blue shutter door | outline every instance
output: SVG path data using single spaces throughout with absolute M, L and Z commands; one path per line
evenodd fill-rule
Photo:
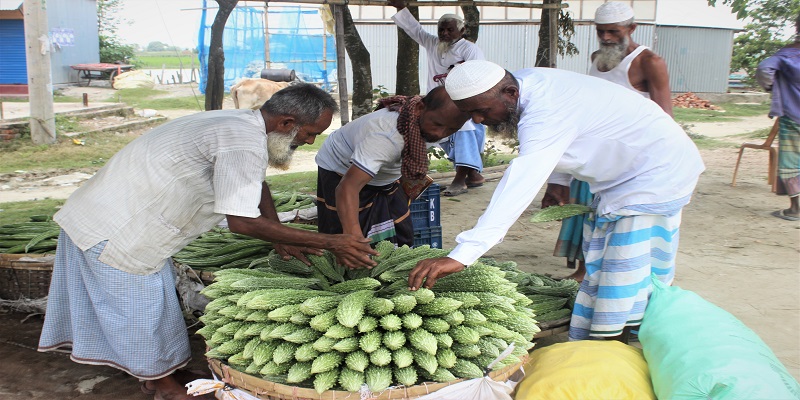
M 27 84 L 27 73 L 25 49 L 24 27 L 23 20 L 0 20 L 0 84 Z

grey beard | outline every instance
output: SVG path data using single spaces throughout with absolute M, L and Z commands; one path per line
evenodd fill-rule
M 291 162 L 294 151 L 291 147 L 296 136 L 299 131 L 299 127 L 294 127 L 289 133 L 273 132 L 268 133 L 267 138 L 268 164 L 272 167 L 283 170 L 288 169 Z
M 606 45 L 602 43 L 596 57 L 597 65 L 598 69 L 603 72 L 607 72 L 618 66 L 625 56 L 626 50 L 630 43 L 630 41 L 626 36 L 621 43 L 612 45 Z
M 450 50 L 452 46 L 455 42 L 446 42 L 440 41 L 437 45 L 437 53 L 440 57 L 442 56 Z
M 488 126 L 499 136 L 508 139 L 513 139 L 517 138 L 518 125 L 521 117 L 521 112 L 516 104 L 507 104 L 506 107 L 509 114 L 506 120 L 494 125 Z

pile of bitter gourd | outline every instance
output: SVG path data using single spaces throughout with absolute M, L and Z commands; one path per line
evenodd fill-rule
M 532 300 L 516 290 L 516 285 L 505 278 L 506 271 L 478 262 L 461 272 L 439 279 L 433 289 L 407 290 L 408 272 L 422 259 L 446 255 L 447 251 L 423 246 L 411 249 L 382 242 L 377 245 L 377 266 L 371 269 L 347 270 L 336 264 L 332 255 L 310 256 L 311 267 L 297 260 L 286 261 L 274 254 L 252 262 L 253 269 L 228 269 L 217 271 L 214 282 L 201 292 L 211 299 L 201 320 L 206 325 L 197 332 L 204 337 L 209 348 L 208 357 L 222 360 L 240 371 L 275 382 L 313 388 L 320 393 L 332 389 L 379 392 L 391 386 L 402 385 L 409 386 L 428 381 L 446 382 L 461 378 L 482 377 L 488 364 L 513 343 L 514 351 L 494 368 L 500 368 L 518 363 L 532 345 L 531 340 L 539 330 L 530 307 Z

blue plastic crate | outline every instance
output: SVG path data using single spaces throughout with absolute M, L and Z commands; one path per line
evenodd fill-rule
M 429 228 L 415 229 L 414 234 L 414 238 L 413 247 L 425 245 L 430 245 L 431 248 L 435 248 L 442 249 L 442 226 L 433 226 Z
M 421 194 L 419 198 L 411 202 L 410 209 L 414 230 L 422 229 L 437 226 L 441 226 L 440 211 L 440 188 L 438 184 L 432 184 Z

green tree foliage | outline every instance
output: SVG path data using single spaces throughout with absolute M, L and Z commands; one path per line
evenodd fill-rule
M 99 52 L 101 62 L 110 63 L 120 62 L 123 63 L 129 63 L 133 61 L 135 53 L 133 46 L 122 43 L 117 34 L 120 24 L 125 23 L 125 19 L 119 15 L 124 0 L 97 0 L 98 29 L 99 35 Z
M 800 0 L 722 0 L 718 2 L 730 6 L 739 19 L 747 19 L 748 23 L 744 26 L 745 31 L 735 37 L 730 71 L 735 72 L 742 70 L 746 71 L 748 75 L 747 82 L 752 85 L 754 81 L 755 71 L 759 63 L 790 42 L 787 38 L 795 30 L 794 22 L 800 12 Z M 718 0 L 708 0 L 709 5 L 715 6 Z
M 557 47 L 558 55 L 576 55 L 580 52 L 571 40 L 574 34 L 574 23 L 570 14 L 562 8 L 558 12 L 558 18 L 557 25 L 558 29 L 557 36 Z M 550 13 L 543 9 L 540 23 L 539 40 L 539 44 L 537 48 L 536 67 L 548 67 L 555 64 L 555 56 L 550 54 L 550 30 L 549 32 Z M 562 0 L 544 0 L 543 4 L 561 4 Z

